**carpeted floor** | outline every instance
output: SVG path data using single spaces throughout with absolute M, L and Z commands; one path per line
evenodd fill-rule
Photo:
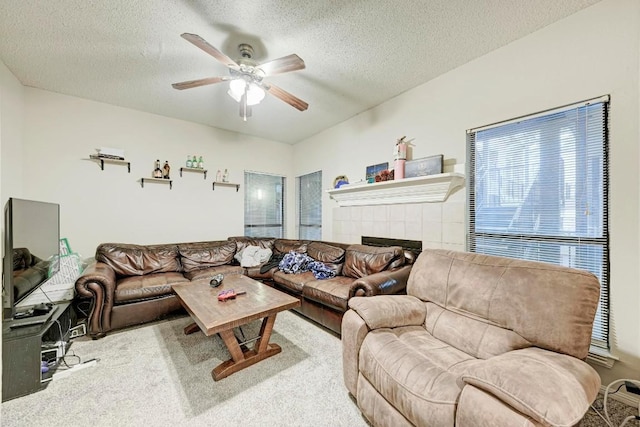
M 607 403 L 607 408 L 610 419 L 614 427 L 619 427 L 627 416 L 638 415 L 638 407 L 635 408 L 620 402 L 608 396 Z M 607 427 L 606 422 L 592 409 L 590 409 L 582 420 L 578 425 L 578 427 Z M 603 396 L 600 394 L 592 406 L 604 416 L 603 403 Z M 640 426 L 640 421 L 635 420 L 631 420 L 626 423 L 625 427 L 636 427 Z
M 66 358 L 69 363 L 75 362 L 72 353 L 86 360 L 98 358 L 97 364 L 53 381 L 43 391 L 2 403 L 1 426 L 212 426 L 368 426 L 343 384 L 340 340 L 334 335 L 292 312 L 283 312 L 277 317 L 272 340 L 283 348 L 281 353 L 218 382 L 213 381 L 210 375 L 212 368 L 230 356 L 219 337 L 206 338 L 202 333 L 183 335 L 183 328 L 191 322 L 189 317 L 182 316 L 108 334 L 105 338 L 93 341 L 85 337 L 74 340 Z M 606 426 L 596 414 L 586 416 L 580 427 Z M 259 331 L 259 321 L 242 328 L 248 339 Z M 621 405 L 623 411 L 634 409 L 611 400 L 609 408 L 611 414 L 619 413 L 611 405 Z

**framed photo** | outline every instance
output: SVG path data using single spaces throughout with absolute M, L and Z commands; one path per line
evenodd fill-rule
M 405 177 L 407 178 L 430 175 L 438 174 L 442 173 L 443 163 L 443 155 L 436 155 L 427 157 L 408 161 L 405 164 Z
M 379 173 L 383 171 L 388 169 L 388 162 L 378 164 L 374 165 L 368 166 L 366 168 L 366 182 L 371 183 L 375 182 L 375 176 Z

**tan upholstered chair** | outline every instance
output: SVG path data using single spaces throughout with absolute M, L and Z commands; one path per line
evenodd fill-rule
M 546 426 L 572 426 L 579 422 L 596 396 L 600 386 L 600 377 L 585 361 L 590 344 L 592 326 L 599 296 L 599 281 L 591 273 L 553 265 L 470 253 L 428 249 L 421 253 L 413 267 L 407 285 L 407 295 L 352 298 L 342 324 L 344 381 L 364 416 L 375 426 Z

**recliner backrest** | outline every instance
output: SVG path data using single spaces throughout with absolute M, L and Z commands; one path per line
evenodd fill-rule
M 531 345 L 571 355 L 581 359 L 586 358 L 591 340 L 591 331 L 599 297 L 599 281 L 594 275 L 586 271 L 544 263 L 479 254 L 435 249 L 423 250 L 414 264 L 407 285 L 407 293 L 435 305 L 428 304 L 426 326 L 438 338 L 453 345 L 478 357 L 486 357 L 506 350 L 525 347 Z

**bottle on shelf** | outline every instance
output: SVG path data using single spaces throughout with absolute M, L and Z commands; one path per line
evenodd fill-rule
M 188 155 L 187 158 L 186 162 L 186 166 L 187 168 L 191 168 L 192 167 L 192 163 L 191 156 Z
M 223 174 L 222 177 L 222 182 L 230 182 L 228 181 L 229 175 L 228 170 L 226 169 L 225 169 Z
M 221 182 L 222 180 L 222 174 L 221 170 L 217 170 L 215 181 L 217 182 Z
M 204 167 L 203 157 L 201 156 L 200 155 L 197 166 L 198 168 L 203 169 Z
M 162 171 L 160 167 L 160 162 L 158 158 L 155 163 L 155 168 L 153 172 L 153 178 L 162 178 Z
M 194 168 L 197 168 L 198 166 L 198 161 L 196 156 L 194 155 L 192 158 L 192 166 L 190 167 Z
M 165 163 L 163 167 L 163 176 L 161 176 L 165 179 L 170 179 L 170 167 L 167 160 Z

